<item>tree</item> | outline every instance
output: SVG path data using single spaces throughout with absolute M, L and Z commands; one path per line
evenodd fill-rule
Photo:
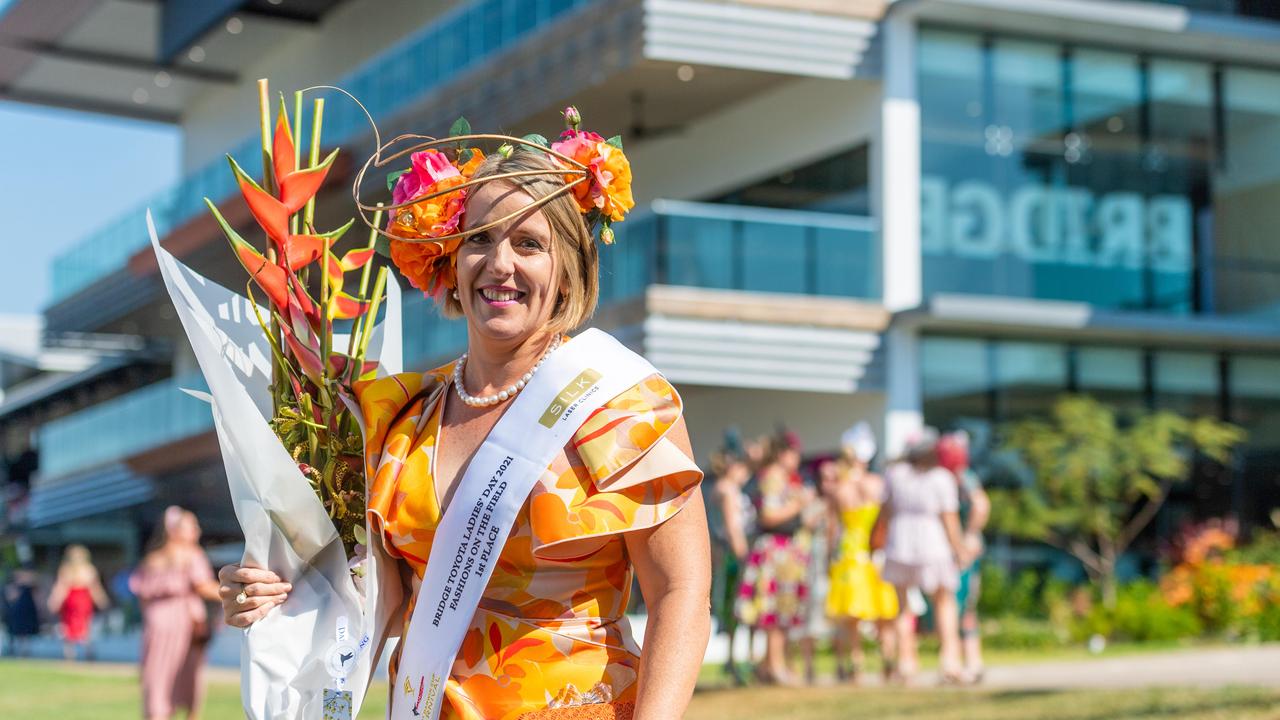
M 1242 428 L 1210 418 L 1187 419 L 1171 412 L 1137 413 L 1121 423 L 1114 410 L 1087 396 L 1064 396 L 1055 403 L 1049 419 L 1024 419 L 1005 427 L 1003 449 L 1016 455 L 1030 472 L 1020 488 L 991 490 L 993 526 L 1016 537 L 1047 543 L 1078 558 L 1108 607 L 1115 607 L 1117 560 L 1156 515 L 1174 484 L 1187 480 L 1196 452 L 1224 465 L 1232 448 L 1246 438 Z

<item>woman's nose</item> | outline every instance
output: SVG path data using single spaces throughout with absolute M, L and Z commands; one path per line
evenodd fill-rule
M 493 245 L 489 260 L 490 267 L 493 273 L 501 277 L 505 277 L 514 273 L 515 253 L 509 240 L 504 239 Z

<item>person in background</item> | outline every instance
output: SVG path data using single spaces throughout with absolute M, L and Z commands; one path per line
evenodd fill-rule
M 144 715 L 147 720 L 167 720 L 181 707 L 187 708 L 187 720 L 199 719 L 204 692 L 203 671 L 207 644 L 211 631 L 204 602 L 219 600 L 218 587 L 209 560 L 199 545 L 201 530 L 194 514 L 176 506 L 170 506 L 164 512 L 162 529 L 157 546 L 146 555 L 130 579 L 130 588 L 141 604 L 143 619 L 141 669 Z
M 760 531 L 748 556 L 736 605 L 739 620 L 766 633 L 766 656 L 755 672 L 762 682 L 794 686 L 799 684 L 787 667 L 787 632 L 803 621 L 808 590 L 806 580 L 809 553 L 802 527 L 802 514 L 815 498 L 812 489 L 804 485 L 798 472 L 801 457 L 798 440 L 788 432 L 772 442 L 758 476 L 758 494 L 755 500 Z
M 835 644 L 838 679 L 857 682 L 864 660 L 859 626 L 862 621 L 875 622 L 884 673 L 887 678 L 894 672 L 895 655 L 893 621 L 898 613 L 898 600 L 894 587 L 883 580 L 871 556 L 870 542 L 872 529 L 880 512 L 880 501 L 884 491 L 884 481 L 879 475 L 869 471 L 868 466 L 876 451 L 876 441 L 868 424 L 862 421 L 842 434 L 840 459 L 821 466 L 824 495 L 828 498 L 831 514 L 830 528 L 833 547 L 837 548 L 830 570 L 830 589 L 826 603 L 826 613 L 839 624 Z
M 916 588 L 932 601 L 940 644 L 940 672 L 943 683 L 954 684 L 966 682 L 960 662 L 956 592 L 959 586 L 959 568 L 969 564 L 958 517 L 958 493 L 954 476 L 938 465 L 937 432 L 927 428 L 909 440 L 903 458 L 889 466 L 886 472 L 886 497 L 877 525 L 887 524 L 883 578 L 896 587 L 900 611 L 896 623 L 898 666 L 895 680 L 909 681 L 918 669 L 917 644 L 915 631 L 916 613 L 908 606 L 907 595 Z
M 75 660 L 83 653 L 84 659 L 92 659 L 92 649 L 90 645 L 90 633 L 95 610 L 108 607 L 109 599 L 101 583 L 98 571 L 92 563 L 88 549 L 81 544 L 72 544 L 66 548 L 55 582 L 48 599 L 48 609 L 59 616 L 64 645 L 64 655 L 67 660 Z
M 957 596 L 960 619 L 959 631 L 966 677 L 973 682 L 980 682 L 984 673 L 980 624 L 978 616 L 978 603 L 980 592 L 980 559 L 984 552 L 983 532 L 990 514 L 990 502 L 979 477 L 970 467 L 970 446 L 968 434 L 961 430 L 943 436 L 939 441 L 938 452 L 940 465 L 954 474 L 959 496 L 959 519 L 963 536 L 963 543 L 971 561 L 961 571 Z
M 35 593 L 38 581 L 36 573 L 28 564 L 14 570 L 4 587 L 3 596 L 4 619 L 10 642 L 9 653 L 16 657 L 30 656 L 30 640 L 39 633 L 39 619 Z
M 728 654 L 726 668 L 738 686 L 745 684 L 735 653 L 735 636 L 738 625 L 734 604 L 742 577 L 742 566 L 745 561 L 755 529 L 756 521 L 755 509 L 744 490 L 751 477 L 751 470 L 732 434 L 726 432 L 726 448 L 713 457 L 711 467 L 716 481 L 709 486 L 707 508 L 713 543 L 713 585 L 712 608 L 720 630 L 728 635 Z M 749 644 L 746 651 L 749 659 L 751 649 Z
M 802 621 L 790 632 L 803 661 L 805 683 L 811 685 L 816 683 L 815 659 L 818 639 L 830 636 L 832 628 L 825 611 L 825 600 L 829 591 L 830 531 L 828 501 L 821 492 L 820 475 L 819 482 L 815 488 L 806 483 L 813 499 L 802 511 L 801 541 L 809 546 L 809 557 L 805 582 L 808 589 L 805 600 Z

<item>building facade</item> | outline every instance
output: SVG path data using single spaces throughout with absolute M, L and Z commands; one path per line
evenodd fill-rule
M 965 428 L 984 448 L 1004 421 L 1044 411 L 1063 392 L 1088 392 L 1122 407 L 1170 409 L 1232 420 L 1251 433 L 1234 466 L 1202 471 L 1159 521 L 1169 528 L 1183 517 L 1232 515 L 1259 526 L 1280 503 L 1280 245 L 1280 21 L 1268 4 L 1236 0 L 1113 3 L 1090 0 L 557 0 L 213 2 L 197 18 L 165 3 L 81 0 L 77 18 L 49 17 L 34 0 L 17 0 L 0 19 L 0 29 L 44 38 L 7 86 L 10 97 L 178 122 L 184 131 L 186 179 L 150 204 L 166 246 L 201 273 L 232 288 L 245 281 L 202 204 L 209 196 L 238 224 L 248 224 L 222 155 L 256 163 L 255 79 L 268 76 L 276 90 L 335 84 L 361 98 L 386 138 L 407 131 L 441 134 L 461 114 L 477 128 L 553 134 L 563 105 L 578 104 L 592 127 L 623 134 L 636 178 L 637 210 L 601 255 L 602 306 L 593 321 L 651 359 L 682 391 L 696 451 L 705 460 L 730 424 L 752 435 L 787 425 L 816 453 L 833 451 L 841 432 L 858 419 L 873 422 L 888 456 L 921 424 Z M 111 540 L 110 528 L 149 528 L 162 504 L 195 505 L 214 540 L 236 540 L 207 408 L 178 390 L 200 382 L 147 248 L 142 208 L 134 208 L 56 261 L 54 300 L 45 313 L 46 344 L 83 336 L 145 338 L 134 387 L 101 402 L 85 399 L 38 426 L 27 449 L 40 457 L 19 529 L 37 547 L 78 540 L 112 545 L 123 563 L 139 546 Z M 346 155 L 321 197 L 320 227 L 351 216 L 349 176 L 373 148 L 371 129 L 357 105 L 330 93 L 324 132 Z M 405 301 L 407 366 L 427 368 L 462 352 L 466 331 L 409 291 Z

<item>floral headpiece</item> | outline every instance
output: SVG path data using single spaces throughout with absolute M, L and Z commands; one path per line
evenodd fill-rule
M 357 206 L 364 221 L 387 241 L 380 246 L 415 288 L 436 296 L 456 286 L 455 254 L 464 236 L 496 227 L 563 194 L 571 192 L 592 234 L 598 226 L 601 243 L 610 244 L 615 240 L 611 224 L 623 220 L 633 205 L 630 165 L 618 136 L 606 139 L 597 133 L 581 130 L 581 114 L 572 105 L 563 111 L 567 127 L 554 143 L 535 133 L 519 138 L 497 134 L 473 134 L 465 118 L 455 122 L 447 139 L 405 134 L 378 148 L 356 176 L 354 189 Z M 563 176 L 564 186 L 518 211 L 465 232 L 461 230 L 467 195 L 474 186 L 489 181 L 546 175 Z M 483 151 L 469 143 L 484 140 L 502 142 L 496 152 L 509 158 L 517 147 L 545 154 L 561 169 L 512 171 L 478 179 L 473 176 L 486 157 Z M 389 174 L 386 181 L 392 196 L 392 204 L 367 205 L 360 200 L 359 189 L 369 167 L 380 168 L 408 154 L 411 166 Z M 404 140 L 421 141 L 383 158 L 383 153 Z M 384 228 L 379 219 L 384 211 L 387 215 Z

